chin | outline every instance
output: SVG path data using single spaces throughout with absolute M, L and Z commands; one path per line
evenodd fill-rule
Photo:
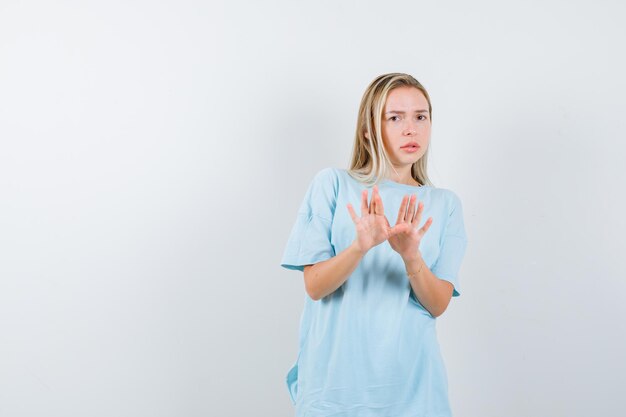
M 425 153 L 419 153 L 421 154 L 414 156 L 416 157 L 411 158 L 413 162 L 414 163 L 418 161 L 423 157 Z

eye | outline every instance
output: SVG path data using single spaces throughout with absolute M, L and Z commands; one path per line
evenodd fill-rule
M 397 116 L 392 116 L 387 120 L 395 121 L 399 120 L 399 117 Z
M 421 120 L 426 120 L 427 118 L 426 116 L 422 115 L 418 115 L 418 119 Z M 423 119 L 420 119 L 421 118 Z

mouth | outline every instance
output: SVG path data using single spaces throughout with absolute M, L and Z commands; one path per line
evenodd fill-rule
M 416 142 L 411 142 L 401 147 L 401 149 L 402 149 L 408 152 L 413 152 L 417 151 L 420 147 Z

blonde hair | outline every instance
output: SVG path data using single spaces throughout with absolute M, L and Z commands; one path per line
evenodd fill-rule
M 425 88 L 412 76 L 404 73 L 388 73 L 380 76 L 373 80 L 367 88 L 362 98 L 359 110 L 353 151 L 348 172 L 353 178 L 367 185 L 374 185 L 381 179 L 386 178 L 390 172 L 392 165 L 383 143 L 382 134 L 382 120 L 384 108 L 389 92 L 395 88 L 408 86 L 416 88 L 423 93 L 428 103 L 429 116 L 432 124 L 432 108 L 430 98 Z M 433 185 L 427 176 L 427 165 L 428 147 L 425 153 L 411 168 L 411 176 L 421 185 Z

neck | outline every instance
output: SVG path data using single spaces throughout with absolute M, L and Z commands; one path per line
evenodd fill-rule
M 389 178 L 393 181 L 404 184 L 411 185 L 419 185 L 415 179 L 411 175 L 411 165 L 397 166 L 391 165 L 392 171 Z

